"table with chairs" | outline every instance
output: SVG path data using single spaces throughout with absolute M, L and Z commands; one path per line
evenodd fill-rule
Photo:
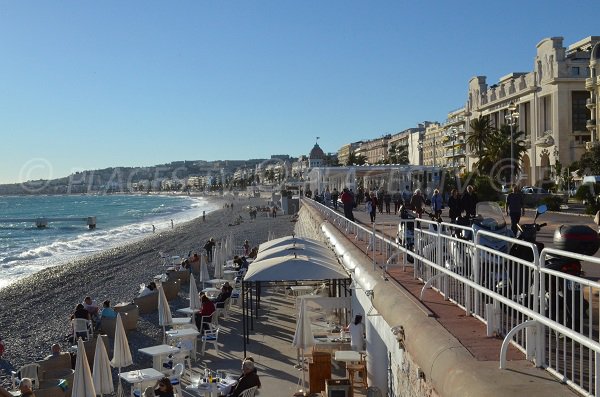
M 149 386 L 154 386 L 157 380 L 161 379 L 166 376 L 161 372 L 154 368 L 144 368 L 146 369 L 134 370 L 120 373 L 119 377 L 131 385 L 131 397 L 141 397 L 145 388 Z
M 163 362 L 164 358 L 170 355 L 180 352 L 179 348 L 165 344 L 158 345 L 144 348 L 137 350 L 143 354 L 150 355 L 153 360 L 153 369 L 160 371 L 163 369 Z

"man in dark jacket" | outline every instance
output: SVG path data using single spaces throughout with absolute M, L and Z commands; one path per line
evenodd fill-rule
M 354 199 L 347 188 L 345 188 L 341 196 L 341 200 L 343 204 L 344 210 L 344 214 L 346 218 L 352 221 L 354 221 L 353 210 L 354 203 Z
M 254 362 L 249 360 L 245 360 L 242 364 L 242 374 L 238 380 L 236 385 L 230 394 L 228 394 L 228 397 L 239 397 L 244 391 L 253 387 L 260 387 L 261 383 L 255 369 Z
M 516 237 L 517 231 L 517 226 L 520 220 L 522 213 L 524 216 L 524 202 L 522 194 L 519 191 L 516 185 L 513 188 L 512 192 L 507 195 L 506 202 L 506 212 L 509 217 L 510 215 L 511 223 L 511 229 Z
M 462 207 L 466 214 L 468 218 L 476 216 L 476 207 L 478 200 L 477 196 L 472 185 L 468 185 L 465 193 L 463 194 L 461 202 L 462 202 Z
M 214 238 L 212 238 L 208 240 L 204 246 L 205 251 L 206 249 L 207 255 L 207 260 L 210 262 L 212 262 L 213 256 L 213 249 L 215 245 L 215 243 Z

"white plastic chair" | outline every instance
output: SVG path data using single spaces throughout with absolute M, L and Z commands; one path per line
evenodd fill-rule
M 259 387 L 256 386 L 252 387 L 243 391 L 240 395 L 240 397 L 254 397 L 258 388 Z
M 76 341 L 78 334 L 84 334 L 85 332 L 85 340 L 89 340 L 91 332 L 90 331 L 91 327 L 91 323 L 89 320 L 80 318 L 74 318 L 72 321 L 74 340 Z
M 31 363 L 23 366 L 17 371 L 11 371 L 11 380 L 13 389 L 16 389 L 18 386 L 16 382 L 23 378 L 30 378 L 32 381 L 33 388 L 39 388 L 39 375 L 38 377 L 39 369 L 39 365 L 35 363 Z
M 218 319 L 221 314 L 225 320 L 229 318 L 229 314 L 228 313 L 230 308 L 231 296 L 224 301 L 225 302 L 220 302 L 215 305 L 217 305 L 216 310 L 216 316 L 214 316 Z
M 202 354 L 203 356 L 205 351 L 206 345 L 206 343 L 210 343 L 214 346 L 216 353 L 217 356 L 219 352 L 218 345 L 218 340 L 219 328 L 215 328 L 217 329 L 207 330 L 205 331 L 201 338 L 202 342 L 201 356 Z
M 185 368 L 184 369 L 184 365 L 185 364 L 179 363 L 174 366 L 172 375 L 168 377 L 170 378 L 171 384 L 179 397 L 180 396 L 182 395 L 181 383 L 181 379 L 183 376 Z

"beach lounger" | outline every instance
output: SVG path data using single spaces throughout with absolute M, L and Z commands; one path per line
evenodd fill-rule
M 158 293 L 159 292 L 155 291 L 145 296 L 134 298 L 133 303 L 138 306 L 139 314 L 145 314 L 152 313 L 158 310 Z
M 171 279 L 169 280 L 161 283 L 166 297 L 168 301 L 170 301 L 176 299 L 180 290 L 181 283 L 180 280 L 176 279 Z M 188 280 L 189 278 L 189 273 L 188 275 Z
M 122 318 L 123 325 L 126 331 L 134 330 L 137 329 L 137 324 L 139 317 L 139 311 L 138 306 L 132 303 L 127 304 L 123 304 L 115 305 L 114 310 L 122 314 Z M 127 315 L 125 316 L 123 314 Z

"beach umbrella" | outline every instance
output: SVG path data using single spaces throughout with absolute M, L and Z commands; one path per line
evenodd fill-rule
M 224 255 L 223 248 L 219 248 L 216 253 L 214 264 L 215 264 L 214 277 L 212 278 L 218 279 L 223 278 L 223 269 Z
M 109 358 L 102 338 L 98 337 L 96 341 L 96 348 L 94 357 L 93 372 L 92 376 L 96 393 L 100 395 L 107 393 L 114 393 L 114 386 L 112 378 L 111 368 Z
M 84 345 L 83 340 L 79 337 L 77 344 L 77 355 L 74 375 L 72 393 L 73 396 L 82 397 L 96 397 L 96 393 Z
M 191 275 L 190 278 L 190 285 L 189 289 L 190 293 L 190 308 L 195 310 L 199 310 L 201 306 L 201 304 L 196 283 L 196 281 L 193 275 Z
M 170 325 L 172 322 L 172 316 L 171 311 L 162 285 L 158 287 L 159 292 L 158 307 L 159 321 L 159 325 L 163 327 L 163 343 L 166 337 L 165 330 L 166 325 Z M 193 275 L 190 276 L 193 277 Z
M 111 362 L 112 367 L 119 368 L 119 374 L 122 368 L 133 364 L 132 356 L 125 331 L 120 314 L 119 312 L 117 315 L 117 320 L 115 330 L 113 353 L 113 358 Z M 119 397 L 123 395 L 123 389 L 119 378 L 119 383 L 117 395 Z
M 208 271 L 208 266 L 204 255 L 202 255 L 201 258 L 200 268 L 200 272 L 198 281 L 202 283 L 202 289 L 204 289 L 204 283 L 210 279 L 210 277 Z
M 309 348 L 315 345 L 315 342 L 311 327 L 310 316 L 306 314 L 306 305 L 304 300 L 302 299 L 300 305 L 297 324 L 292 345 L 294 347 L 301 350 L 301 357 L 302 385 L 302 391 L 305 391 L 304 353 L 305 349 Z

